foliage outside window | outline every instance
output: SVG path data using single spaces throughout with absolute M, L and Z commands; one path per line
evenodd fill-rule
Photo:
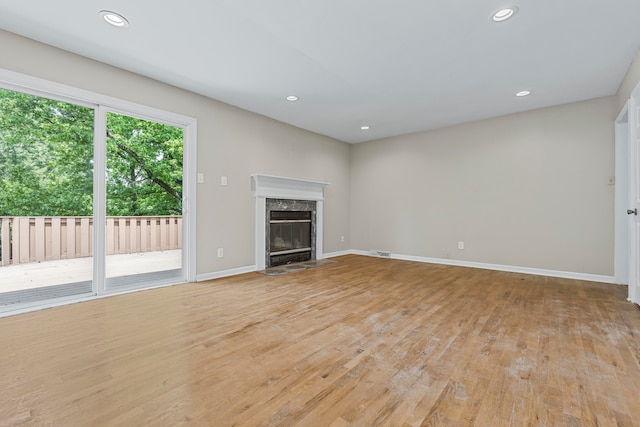
M 93 173 L 94 109 L 8 90 L 0 89 L 0 216 L 90 216 L 93 210 Z M 107 212 L 108 216 L 181 215 L 182 181 L 183 131 L 176 127 L 112 113 L 107 115 Z

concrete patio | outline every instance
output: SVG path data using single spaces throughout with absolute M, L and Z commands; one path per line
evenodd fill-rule
M 60 260 L 37 262 L 5 266 L 0 267 L 0 293 L 92 280 L 93 262 L 93 257 L 86 257 Z M 107 278 L 178 269 L 182 267 L 182 249 L 126 254 L 110 255 L 106 257 Z

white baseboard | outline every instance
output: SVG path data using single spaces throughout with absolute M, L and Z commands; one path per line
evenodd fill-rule
M 249 266 L 241 267 L 209 273 L 201 274 L 196 276 L 196 282 L 211 280 L 233 276 L 257 271 L 257 265 L 251 265 Z M 345 255 L 349 255 L 353 253 L 353 251 L 348 250 L 344 251 L 322 254 L 322 257 L 317 259 L 331 258 Z
M 396 254 L 391 253 L 391 259 L 393 259 L 438 264 L 467 267 L 509 272 L 563 278 L 614 284 L 616 279 L 612 276 L 596 275 L 583 273 L 560 271 L 525 267 L 491 264 L 457 260 L 424 257 Z M 352 250 L 351 253 L 357 255 L 372 256 L 369 251 Z
M 615 278 L 611 276 L 553 270 L 514 266 L 494 264 L 457 260 L 425 257 L 397 254 L 391 253 L 391 259 L 446 265 L 466 267 L 527 274 L 579 280 L 615 284 Z M 247 273 L 257 271 L 257 265 L 248 266 L 199 275 L 195 278 L 197 282 L 233 276 Z M 321 259 L 332 258 L 347 255 L 359 255 L 375 257 L 369 251 L 355 250 L 348 250 L 323 254 Z
M 233 276 L 248 273 L 257 271 L 257 265 L 252 265 L 248 266 L 219 271 L 210 273 L 201 274 L 196 276 L 196 282 L 211 280 Z
M 249 266 L 241 267 L 209 273 L 201 274 L 196 276 L 196 282 L 211 280 L 233 276 L 257 271 L 257 265 L 251 265 Z M 322 254 L 321 259 L 336 257 L 345 255 L 349 255 L 353 253 L 353 251 L 348 250 L 346 251 L 328 253 Z
M 343 251 L 328 253 L 323 254 L 322 257 L 323 259 L 336 257 L 340 256 L 349 255 L 353 254 L 353 251 L 349 250 L 345 250 L 347 251 Z

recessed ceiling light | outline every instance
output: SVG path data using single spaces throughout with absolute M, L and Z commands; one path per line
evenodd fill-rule
M 517 97 L 523 97 L 527 96 L 531 94 L 531 92 L 527 90 L 524 90 L 517 93 L 516 94 Z
M 369 130 L 370 128 L 369 126 L 365 125 L 363 126 L 361 126 L 361 130 Z
M 291 102 L 299 101 L 297 100 L 300 99 L 296 96 L 292 95 L 289 96 L 288 95 L 286 99 Z
M 491 20 L 495 22 L 502 22 L 507 20 L 514 16 L 517 12 L 518 8 L 514 6 L 506 8 L 504 8 L 497 11 L 491 15 Z
M 128 20 L 120 14 L 115 12 L 106 10 L 99 11 L 99 13 L 103 18 L 106 22 L 113 26 L 120 28 L 128 28 L 129 24 Z

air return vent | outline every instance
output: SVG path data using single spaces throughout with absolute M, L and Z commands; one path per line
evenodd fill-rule
M 389 251 L 374 250 L 370 250 L 370 255 L 378 257 L 386 258 L 390 258 L 391 254 Z

